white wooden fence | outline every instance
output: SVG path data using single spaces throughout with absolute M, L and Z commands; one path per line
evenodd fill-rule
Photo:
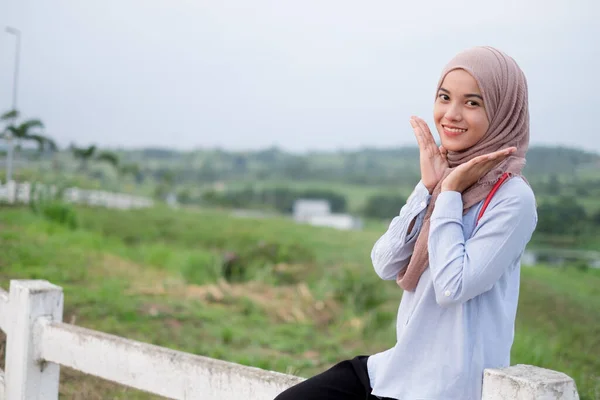
M 37 400 L 58 399 L 60 365 L 65 366 L 127 386 L 173 399 L 248 400 L 270 400 L 286 388 L 303 380 L 302 378 L 175 351 L 79 327 L 61 322 L 63 309 L 63 293 L 61 288 L 46 281 L 26 281 L 12 280 L 9 293 L 0 289 L 0 327 L 7 335 L 5 374 L 0 372 L 0 400 Z M 565 374 L 532 366 L 518 365 L 500 370 L 485 370 L 483 386 L 483 400 L 574 400 L 579 398 L 573 380 Z
M 111 208 L 126 209 L 152 207 L 154 204 L 152 200 L 148 198 L 119 193 L 95 190 L 85 190 L 77 188 L 66 188 L 62 194 L 62 199 L 66 202 Z M 33 200 L 43 197 L 56 197 L 58 193 L 58 188 L 54 185 L 47 185 L 39 183 L 33 183 L 26 182 L 18 183 L 14 181 L 10 181 L 3 185 L 0 183 L 0 203 L 17 204 L 28 204 Z

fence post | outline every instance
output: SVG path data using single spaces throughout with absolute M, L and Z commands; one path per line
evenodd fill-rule
M 24 183 L 20 183 L 17 187 L 16 194 L 16 202 L 19 203 L 28 204 L 30 203 L 31 191 L 31 184 L 28 182 L 22 182 Z
M 517 400 L 536 400 L 540 399 L 549 400 L 579 400 L 579 397 L 574 380 L 566 374 L 559 372 L 529 365 L 520 364 L 501 369 L 486 369 L 484 373 L 482 400 L 502 400 L 506 399 Z
M 6 183 L 7 195 L 7 203 L 12 204 L 14 204 L 16 199 L 16 182 L 12 180 Z
M 47 317 L 55 321 L 62 321 L 63 305 L 63 293 L 61 288 L 42 280 L 12 280 L 10 284 L 9 301 L 10 306 L 9 325 L 10 329 L 7 333 L 5 376 L 5 391 L 7 399 L 35 400 L 58 399 L 59 387 L 59 365 L 45 362 L 39 359 L 38 337 L 40 332 L 35 329 L 36 323 L 40 317 Z

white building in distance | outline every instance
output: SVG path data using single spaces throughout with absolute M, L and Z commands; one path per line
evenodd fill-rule
M 331 214 L 331 210 L 329 202 L 325 200 L 307 199 L 299 199 L 294 202 L 293 209 L 293 217 L 295 221 L 300 223 L 307 222 L 312 218 L 318 216 L 326 216 Z
M 293 217 L 295 222 L 300 223 L 307 223 L 316 226 L 330 227 L 342 230 L 358 229 L 362 228 L 362 221 L 348 214 L 339 214 L 331 213 L 330 203 L 326 200 L 316 199 L 297 199 L 293 206 Z

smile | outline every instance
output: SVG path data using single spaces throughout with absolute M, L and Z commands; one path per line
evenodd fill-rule
M 445 131 L 452 133 L 463 133 L 467 131 L 467 129 L 456 128 L 443 125 L 442 125 Z

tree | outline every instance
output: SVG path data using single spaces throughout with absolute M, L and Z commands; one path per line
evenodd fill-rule
M 330 203 L 331 211 L 335 213 L 341 213 L 346 212 L 347 206 L 347 201 L 345 196 L 331 190 L 323 189 L 308 189 L 295 196 L 308 199 L 318 199 L 326 200 Z
M 0 121 L 7 123 L 1 135 L 8 141 L 14 139 L 16 140 L 16 144 L 15 148 L 17 152 L 21 150 L 22 146 L 25 142 L 31 141 L 37 143 L 37 148 L 40 153 L 47 150 L 54 151 L 58 150 L 56 143 L 50 138 L 39 133 L 39 130 L 44 130 L 44 125 L 40 119 L 31 119 L 18 123 L 18 121 L 20 114 L 17 110 L 11 110 L 0 115 Z
M 563 196 L 557 201 L 553 203 L 543 203 L 538 208 L 538 214 L 539 218 L 536 230 L 542 233 L 554 235 L 571 235 L 576 236 L 585 233 L 589 227 L 589 223 L 585 209 L 572 197 Z
M 79 148 L 72 144 L 70 148 L 74 157 L 80 161 L 80 169 L 83 171 L 87 171 L 88 169 L 89 162 L 96 152 L 96 146 L 92 145 L 86 148 Z
M 39 129 L 44 130 L 44 125 L 40 119 L 31 119 L 17 124 L 17 120 L 21 114 L 16 110 L 11 110 L 1 115 L 0 120 L 5 121 L 13 121 L 5 127 L 4 134 L 9 133 L 17 140 L 17 148 L 20 148 L 23 142 L 30 141 L 36 142 L 40 151 L 47 149 L 55 151 L 57 147 L 54 141 L 48 137 L 34 132 Z
M 388 194 L 378 194 L 370 197 L 368 199 L 363 212 L 364 216 L 371 218 L 386 219 L 390 219 L 398 215 L 400 210 L 407 200 L 400 195 Z
M 31 130 L 39 129 L 43 129 L 44 125 L 40 120 L 36 119 L 32 119 L 21 123 L 17 125 L 11 124 L 6 127 L 6 131 L 10 132 L 17 142 L 17 148 L 20 148 L 23 142 L 30 140 L 34 134 Z
M 546 189 L 546 193 L 555 195 L 556 194 L 560 194 L 561 189 L 561 185 L 559 180 L 557 174 L 554 173 L 549 176 L 547 185 Z
M 143 181 L 143 174 L 138 164 L 134 163 L 129 163 L 127 164 L 123 164 L 118 167 L 119 175 L 124 176 L 131 175 L 137 184 L 144 182 Z
M 166 168 L 161 168 L 163 169 L 158 170 L 158 184 L 155 190 L 155 196 L 159 198 L 164 199 L 173 193 L 176 177 L 174 171 Z
M 117 154 L 111 152 L 105 151 L 101 152 L 103 153 L 98 154 L 94 159 L 100 162 L 104 162 L 110 165 L 118 171 L 119 169 L 119 158 Z
M 597 211 L 592 217 L 592 221 L 596 228 L 600 228 L 600 211 Z
M 16 110 L 11 110 L 6 112 L 0 116 L 0 119 L 4 121 L 13 120 L 17 119 L 19 116 L 19 112 Z

